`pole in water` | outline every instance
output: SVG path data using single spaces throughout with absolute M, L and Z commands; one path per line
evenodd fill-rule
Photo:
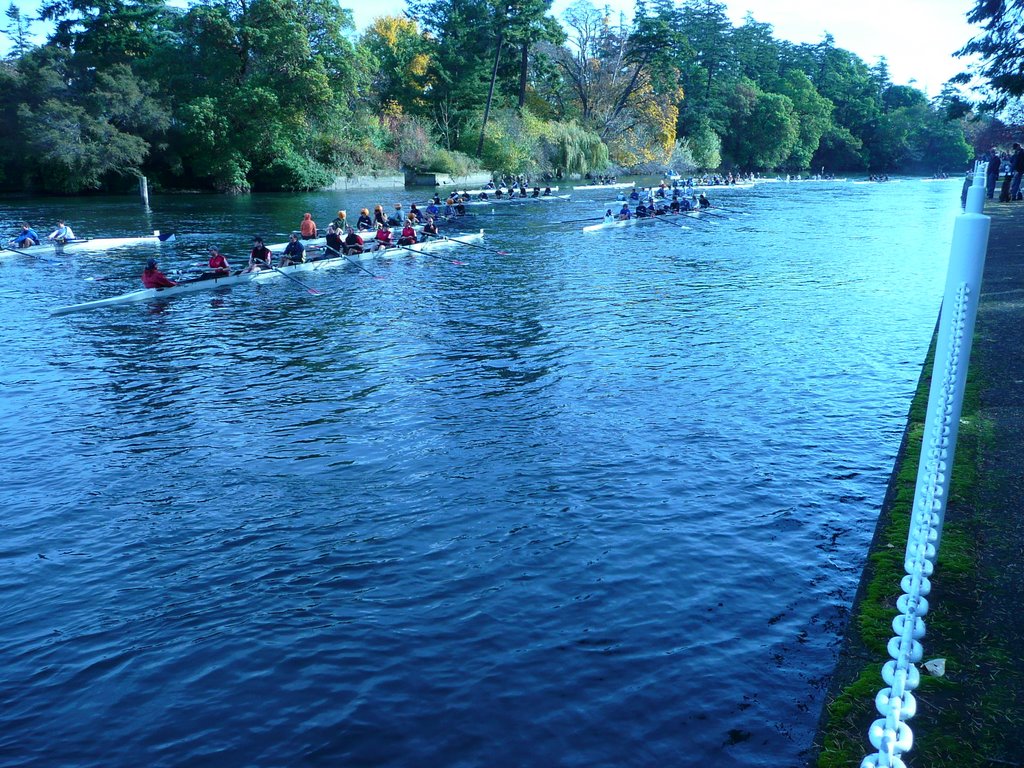
M 149 204 L 148 181 L 145 176 L 139 176 L 139 191 L 144 205 L 148 208 Z

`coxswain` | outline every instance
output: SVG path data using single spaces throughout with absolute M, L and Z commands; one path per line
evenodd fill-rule
M 438 230 L 434 220 L 433 216 L 428 215 L 421 231 L 421 239 L 425 240 L 429 237 L 436 237 L 438 234 Z
M 397 244 L 401 246 L 407 246 L 415 244 L 417 241 L 417 234 L 414 225 L 414 220 L 410 217 L 405 223 L 400 233 Z
M 302 239 L 313 239 L 317 238 L 317 226 L 310 213 L 304 213 L 303 219 L 300 225 L 300 232 Z
M 413 218 L 417 223 L 422 222 L 423 218 L 422 212 L 418 209 L 416 204 L 412 203 L 410 208 L 409 217 Z
M 253 247 L 251 251 L 248 264 L 244 272 L 257 272 L 263 269 L 272 269 L 272 252 L 266 247 L 262 238 L 258 236 L 253 238 Z
M 289 241 L 286 246 L 280 257 L 280 266 L 288 266 L 295 264 L 301 263 L 305 261 L 305 247 L 300 243 L 298 234 L 293 232 L 289 237 Z
M 143 285 L 148 289 L 169 287 L 173 287 L 178 284 L 169 279 L 158 269 L 156 258 L 149 258 L 141 277 Z
M 71 228 L 67 226 L 64 220 L 59 220 L 54 231 L 47 236 L 47 240 L 62 244 L 74 239 L 76 238 Z
M 617 217 L 618 219 L 623 220 L 628 220 L 632 218 L 632 214 L 629 207 L 629 203 L 624 203 Z
M 357 227 L 360 231 L 369 230 L 373 227 L 373 221 L 369 214 L 368 209 L 362 208 L 357 221 Z
M 616 217 L 612 213 L 611 208 L 607 209 L 606 208 L 606 212 L 604 216 L 604 223 L 610 223 L 614 221 Z
M 26 248 L 31 246 L 40 244 L 40 239 L 37 233 L 32 229 L 28 223 L 23 222 L 20 224 L 21 230 L 20 234 L 15 237 L 12 242 L 16 248 Z
M 701 209 L 705 209 L 711 206 L 710 202 L 706 196 L 702 192 L 699 197 L 699 206 Z
M 209 247 L 210 257 L 208 263 L 209 269 L 213 271 L 211 276 L 216 277 L 224 276 L 230 274 L 230 267 L 225 257 L 217 247 Z
M 343 210 L 339 210 L 336 218 L 332 223 L 336 230 L 344 232 L 347 227 L 347 212 Z
M 374 239 L 376 242 L 378 249 L 392 246 L 392 234 L 390 229 L 386 223 L 379 225 Z
M 355 255 L 363 253 L 364 249 L 364 239 L 349 226 L 344 242 L 344 255 Z
M 343 230 L 336 228 L 332 223 L 328 228 L 325 238 L 325 244 L 326 248 L 330 249 L 337 253 L 340 253 L 343 245 L 343 241 L 341 235 L 341 231 L 351 231 L 352 227 L 347 227 Z

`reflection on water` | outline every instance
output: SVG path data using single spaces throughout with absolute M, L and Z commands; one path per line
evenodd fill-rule
M 0 752 L 17 763 L 97 765 L 217 764 L 506 765 L 657 765 L 727 760 L 736 765 L 797 764 L 810 739 L 937 310 L 959 185 L 906 183 L 898 185 L 770 184 L 715 196 L 738 213 L 685 230 L 647 225 L 583 236 L 548 222 L 591 217 L 601 202 L 493 207 L 466 224 L 509 255 L 466 249 L 457 260 L 402 258 L 366 262 L 381 281 L 347 266 L 303 277 L 324 294 L 314 297 L 283 281 L 51 319 L 47 308 L 128 291 L 150 250 L 77 257 L 57 263 L 0 257 L 3 355 L 0 426 L 8 437 L 0 504 L 5 509 L 0 604 L 8 617 L 0 644 L 9 666 L 1 684 Z M 155 198 L 148 213 L 130 199 L 0 201 L 0 223 L 63 217 L 95 237 L 161 229 L 179 236 L 157 252 L 165 269 L 196 264 L 213 242 L 241 261 L 253 233 L 282 239 L 308 209 L 323 221 L 368 204 L 378 193 Z M 126 275 L 124 281 L 86 282 L 96 275 Z

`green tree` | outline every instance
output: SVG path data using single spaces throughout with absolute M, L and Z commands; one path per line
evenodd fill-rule
M 1024 0 L 976 0 L 974 7 L 967 15 L 967 20 L 972 24 L 980 26 L 983 31 L 957 52 L 957 56 L 978 56 L 981 61 L 976 73 L 987 81 L 981 89 L 982 100 L 980 106 L 987 111 L 997 111 L 1005 108 L 1011 99 L 1024 96 L 1024 48 L 1020 43 L 1020 33 L 1024 9 Z M 965 84 L 971 81 L 974 73 L 964 72 L 953 79 L 956 83 Z

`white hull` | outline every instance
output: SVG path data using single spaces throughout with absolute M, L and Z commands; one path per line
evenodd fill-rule
M 341 267 L 356 261 L 382 257 L 394 257 L 412 252 L 427 253 L 460 245 L 453 239 L 441 239 L 420 243 L 410 246 L 368 251 L 361 254 L 347 256 L 334 256 L 274 269 L 178 283 L 175 287 L 142 289 L 112 297 L 58 308 L 51 311 L 50 315 L 60 315 L 109 306 L 133 303 L 154 299 L 164 299 L 179 295 L 234 286 L 243 284 L 264 282 L 284 275 Z M 459 236 L 458 240 L 465 242 L 480 242 L 483 238 L 484 230 Z
M 670 222 L 677 226 L 685 227 L 677 220 L 687 218 L 698 218 L 700 215 L 700 211 L 691 211 L 686 213 L 674 214 L 662 214 L 655 217 L 634 218 L 623 220 L 617 220 L 610 222 L 603 222 L 586 226 L 582 228 L 582 232 L 594 232 L 603 230 L 629 227 L 641 224 L 653 223 L 657 220 L 662 220 Z
M 36 255 L 51 254 L 96 252 L 143 245 L 161 245 L 174 242 L 175 238 L 173 233 L 161 236 L 158 232 L 150 236 L 122 238 L 102 238 L 78 239 L 62 244 L 45 241 L 39 245 L 21 249 L 5 246 L 1 253 Z
M 464 202 L 464 206 L 479 206 L 518 202 L 539 201 L 546 201 L 567 200 L 571 197 L 570 193 L 569 194 L 555 195 L 535 197 L 530 196 L 510 198 L 506 197 L 500 198 L 493 198 L 486 200 L 472 200 Z
M 501 188 L 464 190 L 454 189 L 448 196 L 456 194 L 466 194 L 474 196 L 485 193 L 492 197 L 500 189 L 503 195 L 509 195 L 510 189 L 506 187 L 499 187 Z M 549 189 L 553 192 L 558 192 L 559 186 L 540 186 L 542 195 L 544 190 Z M 531 186 L 527 186 L 527 193 L 529 197 L 535 187 Z M 446 196 L 441 195 L 442 199 Z M 520 189 L 517 186 L 516 190 Z
M 616 189 L 629 188 L 635 186 L 633 182 L 622 182 L 620 183 L 601 184 L 591 185 L 578 185 L 572 188 L 574 191 L 581 190 Z

